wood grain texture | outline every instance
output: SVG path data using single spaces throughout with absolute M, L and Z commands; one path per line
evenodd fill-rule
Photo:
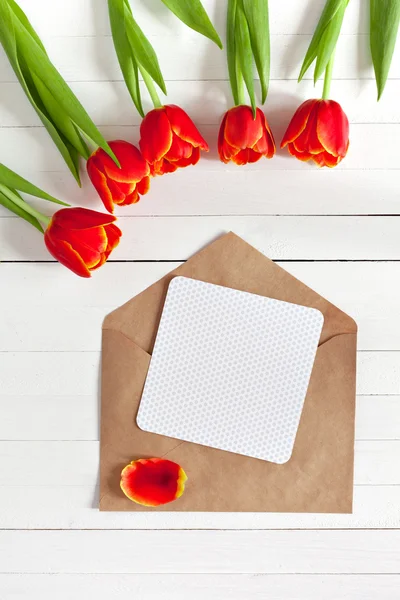
M 18 485 L 23 481 L 26 487 L 41 485 L 45 486 L 50 482 L 55 486 L 74 486 L 95 485 L 99 466 L 99 442 L 87 442 L 19 441 L 17 442 L 0 442 L 0 461 L 3 486 L 13 486 Z M 400 459 L 400 440 L 381 441 L 357 441 L 355 448 L 355 471 L 354 480 L 356 485 L 400 485 L 400 471 L 398 467 Z
M 101 324 L 105 316 L 116 307 L 121 305 L 180 264 L 176 263 L 110 263 L 93 276 L 89 284 L 75 277 L 65 277 L 62 269 L 57 264 L 7 264 L 2 266 L 2 279 L 4 290 L 2 297 L 2 318 L 0 322 L 0 351 L 97 351 L 100 345 Z M 359 325 L 358 350 L 400 350 L 400 321 L 397 316 L 400 299 L 400 262 L 394 262 L 280 262 L 280 266 L 308 285 L 354 318 Z M 39 279 L 46 288 L 46 295 L 42 287 L 36 284 Z M 26 306 L 26 294 L 31 301 Z M 55 281 L 59 282 L 55 287 L 51 284 Z M 110 286 L 106 284 L 110 281 L 114 283 Z
M 88 483 L 80 486 L 58 486 L 49 481 L 44 485 L 31 485 L 27 487 L 22 485 L 2 486 L 0 490 L 0 529 L 91 529 L 106 530 L 121 529 L 134 530 L 138 529 L 153 530 L 186 529 L 247 530 L 292 529 L 387 529 L 400 528 L 400 516 L 398 508 L 400 503 L 400 485 L 356 485 L 354 489 L 354 506 L 352 515 L 262 513 L 175 513 L 162 512 L 128 513 L 102 513 L 98 512 L 99 491 L 96 485 Z
M 121 242 L 112 255 L 112 260 L 133 261 L 156 261 L 160 260 L 175 261 L 185 260 L 219 237 L 231 231 L 243 238 L 273 260 L 322 261 L 352 260 L 383 261 L 400 260 L 400 246 L 398 242 L 399 221 L 395 218 L 381 217 L 363 217 L 245 216 L 234 216 L 227 215 L 202 217 L 120 217 L 118 224 L 123 232 Z M 46 261 L 53 260 L 49 255 L 39 233 L 27 223 L 16 217 L 5 217 L 0 220 L 0 253 L 3 261 Z M 60 273 L 61 278 L 68 276 Z
M 90 396 L 94 393 L 98 394 L 99 376 L 100 352 L 7 352 L 1 354 L 0 371 L 0 380 L 2 384 L 2 394 L 9 396 L 38 396 L 53 395 L 55 399 L 64 395 Z M 358 352 L 357 361 L 358 376 L 357 381 L 357 394 L 362 395 L 400 395 L 400 352 L 366 352 Z M 74 372 L 74 379 L 70 376 Z
M 35 597 L 45 600 L 67 600 L 84 596 L 93 595 L 99 600 L 123 600 L 132 595 L 143 600 L 185 600 L 189 597 L 193 600 L 249 600 L 259 600 L 267 594 L 273 600 L 309 600 L 311 590 L 315 597 L 327 600 L 377 600 L 394 600 L 400 584 L 400 577 L 395 575 L 383 575 L 376 577 L 369 575 L 288 575 L 282 576 L 266 575 L 114 575 L 0 575 L 0 587 L 9 598 L 21 598 L 27 589 Z
M 242 169 L 218 163 L 215 141 L 222 113 L 231 105 L 225 54 L 178 21 L 159 0 L 131 0 L 135 15 L 159 53 L 169 92 L 168 101 L 178 103 L 188 111 L 213 148 L 197 167 L 152 181 L 151 193 L 137 205 L 116 210 L 125 237 L 113 259 L 123 262 L 106 264 L 90 282 L 81 280 L 50 260 L 38 233 L 0 209 L 0 598 L 41 600 L 95 597 L 119 599 L 134 595 L 142 600 L 256 600 L 267 597 L 273 600 L 395 600 L 400 584 L 400 322 L 398 315 L 400 295 L 399 195 L 400 79 L 400 45 L 396 49 L 389 80 L 382 100 L 378 104 L 368 44 L 369 18 L 368 0 L 352 0 L 346 12 L 332 81 L 332 96 L 342 104 L 351 121 L 351 145 L 347 159 L 331 172 L 299 163 L 280 150 L 276 158 Z M 359 324 L 354 511 L 352 515 L 152 513 L 98 513 L 99 350 L 101 321 L 108 312 L 154 282 L 184 259 L 230 228 L 283 265 L 287 270 L 353 316 Z M 140 122 L 126 90 L 113 52 L 105 0 L 71 0 L 61 5 L 53 0 L 18 0 L 47 46 L 50 56 L 107 138 L 138 142 Z M 3 54 L 0 50 L 0 161 L 70 204 L 104 209 L 82 168 L 83 187 L 79 190 L 20 88 Z M 299 67 L 326 0 L 269 0 L 272 38 L 272 75 L 270 93 L 265 109 L 278 144 L 294 110 L 304 99 L 321 95 L 321 82 L 314 89 L 311 70 L 301 85 L 296 83 Z M 222 37 L 225 29 L 225 4 L 219 0 L 202 0 Z M 50 214 L 54 207 L 33 203 Z
M 121 531 L 0 531 L 0 570 L 4 573 L 119 573 L 200 573 L 337 574 L 398 574 L 400 555 L 400 531 L 238 531 L 234 532 L 184 531 L 135 532 Z
M 31 0 L 20 0 L 19 4 L 26 12 L 41 35 L 57 36 L 81 36 L 106 35 L 110 33 L 107 9 L 107 5 L 97 0 L 68 0 L 68 10 L 63 10 L 63 16 L 61 20 L 58 6 L 51 0 L 37 0 L 33 11 Z M 324 0 L 316 0 L 306 3 L 298 4 L 297 0 L 286 0 L 283 11 L 280 0 L 269 0 L 271 30 L 276 34 L 312 34 L 324 5 Z M 189 36 L 196 35 L 187 30 L 166 8 L 159 0 L 139 0 L 134 4 L 135 16 L 143 29 L 148 35 L 158 35 L 163 32 L 170 32 L 172 36 L 177 32 Z M 364 0 L 353 0 L 347 10 L 343 26 L 343 33 L 351 33 L 358 32 L 365 35 L 368 31 L 368 12 Z M 220 10 L 220 0 L 202 0 L 203 5 L 209 14 L 218 30 L 222 35 L 225 25 L 225 19 L 224 10 Z
M 99 437 L 99 400 L 95 390 L 92 395 L 85 396 L 77 395 L 63 395 L 56 399 L 51 395 L 36 396 L 24 395 L 18 396 L 0 394 L 0 412 L 2 416 L 0 423 L 0 441 L 41 441 L 50 441 L 54 440 L 69 441 L 97 441 Z M 357 396 L 356 440 L 400 440 L 400 396 L 371 396 Z

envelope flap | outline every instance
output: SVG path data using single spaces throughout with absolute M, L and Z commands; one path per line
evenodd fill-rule
M 357 332 L 357 325 L 353 319 L 265 256 L 232 232 L 223 236 L 192 257 L 184 264 L 173 271 L 106 317 L 103 328 L 116 330 L 122 333 L 146 352 L 151 353 L 153 348 L 159 322 L 170 280 L 179 275 L 260 295 L 319 309 L 324 314 L 324 325 L 321 337 L 321 344 L 337 335 Z

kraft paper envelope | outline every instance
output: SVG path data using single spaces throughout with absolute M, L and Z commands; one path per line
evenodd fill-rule
M 174 271 L 106 317 L 103 327 L 102 362 L 101 464 L 100 471 L 100 509 L 107 511 L 217 511 L 314 512 L 347 513 L 352 511 L 354 444 L 356 357 L 356 341 L 357 327 L 355 321 L 232 233 L 228 233 L 208 246 Z M 292 457 L 286 464 L 279 465 L 142 431 L 136 424 L 136 417 L 169 282 L 176 274 L 318 309 L 324 314 L 324 325 Z M 119 487 L 121 470 L 132 460 L 146 457 L 166 457 L 180 464 L 188 475 L 186 491 L 177 501 L 156 509 L 139 506 L 125 497 Z

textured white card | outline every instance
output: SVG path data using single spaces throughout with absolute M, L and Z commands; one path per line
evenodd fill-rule
M 143 430 L 281 464 L 287 462 L 291 456 L 323 324 L 323 314 L 318 310 L 177 276 L 170 284 L 137 417 L 137 424 Z

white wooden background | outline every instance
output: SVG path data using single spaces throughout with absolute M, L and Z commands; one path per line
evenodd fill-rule
M 280 600 L 399 599 L 400 579 L 400 103 L 400 47 L 397 51 L 384 97 L 378 105 L 368 49 L 368 0 L 351 0 L 337 51 L 332 95 L 342 103 L 351 120 L 351 145 L 348 157 L 335 171 L 319 170 L 289 158 L 285 153 L 247 168 L 224 166 L 216 160 L 215 141 L 220 117 L 230 103 L 224 54 L 209 42 L 187 29 L 157 0 L 131 0 L 138 19 L 158 52 L 169 90 L 169 100 L 186 107 L 214 148 L 197 167 L 155 180 L 150 194 L 137 205 L 118 210 L 124 237 L 112 260 L 89 281 L 79 279 L 50 259 L 37 231 L 2 210 L 0 214 L 0 413 L 0 599 L 60 600 L 85 598 L 159 600 Z M 98 513 L 99 348 L 101 319 L 112 309 L 129 299 L 224 231 L 233 230 L 357 319 L 360 327 L 358 365 L 354 515 Z M 137 143 L 139 121 L 124 86 L 112 48 L 105 0 L 20 0 L 56 64 L 109 140 L 118 136 Z M 101 209 L 101 205 L 86 178 L 80 191 L 21 90 L 5 58 L 0 51 L 0 161 L 70 203 Z M 294 109 L 303 100 L 315 94 L 310 78 L 298 86 L 296 74 L 325 0 L 270 0 L 273 60 L 271 90 L 266 109 L 278 142 Z M 203 0 L 222 34 L 226 1 Z

